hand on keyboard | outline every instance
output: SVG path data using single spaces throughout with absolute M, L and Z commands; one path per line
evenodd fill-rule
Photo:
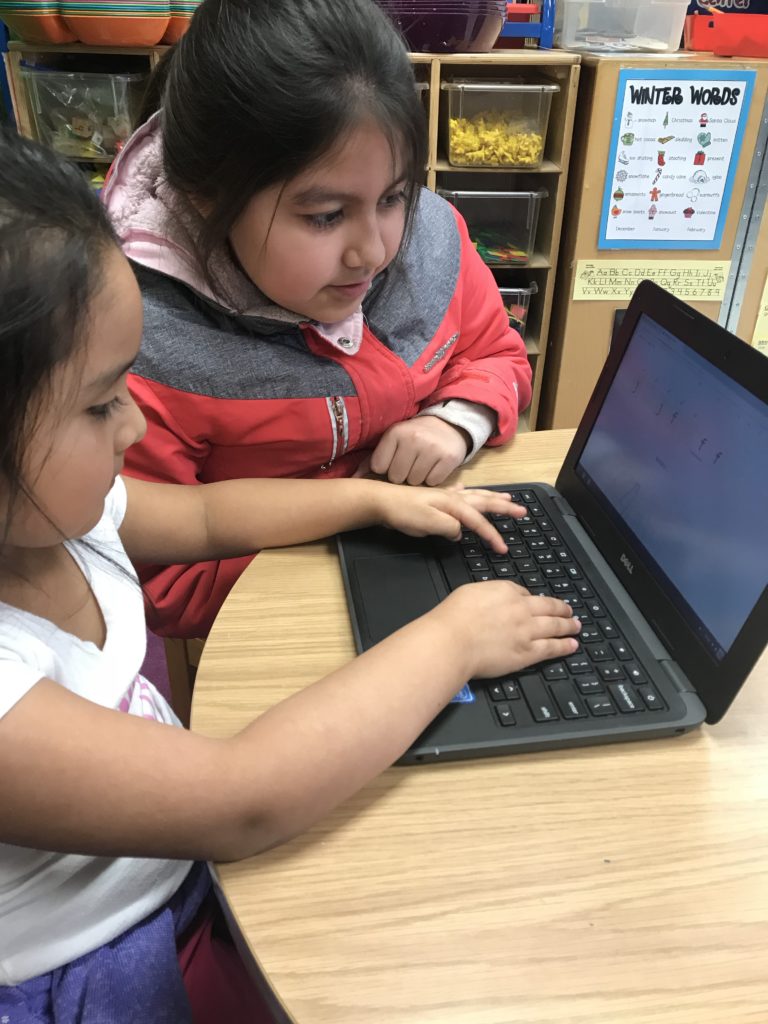
M 477 489 L 460 489 L 418 488 L 388 484 L 382 486 L 377 495 L 378 509 L 381 523 L 412 536 L 438 535 L 451 540 L 459 540 L 463 529 L 469 529 L 492 546 L 493 550 L 502 553 L 507 551 L 507 544 L 494 525 L 484 514 L 502 514 L 516 518 L 525 516 L 527 510 L 522 506 L 514 504 L 507 493 Z
M 577 636 L 581 627 L 569 606 L 557 598 L 531 595 L 528 591 L 512 582 L 492 581 L 479 586 L 472 584 L 459 587 L 432 613 L 451 616 L 453 629 L 464 636 L 465 649 L 470 660 L 469 675 L 479 678 L 491 678 L 514 672 L 541 661 L 572 656 L 578 647 Z

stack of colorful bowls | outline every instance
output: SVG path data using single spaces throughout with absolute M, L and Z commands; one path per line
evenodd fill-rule
M 60 7 L 65 23 L 81 43 L 97 46 L 153 46 L 160 42 L 169 25 L 170 17 L 170 0 L 60 0 Z
M 448 53 L 461 52 L 486 52 L 492 49 L 501 32 L 506 16 L 506 0 L 377 0 L 378 4 L 390 17 L 400 30 L 410 50 L 416 52 Z
M 0 0 L 0 18 L 8 27 L 11 32 L 28 42 L 39 44 L 49 43 L 60 44 L 75 42 L 77 38 L 67 26 L 62 17 L 58 0 Z
M 170 19 L 168 27 L 162 39 L 162 43 L 171 44 L 177 42 L 187 29 L 190 20 L 202 0 L 170 0 Z

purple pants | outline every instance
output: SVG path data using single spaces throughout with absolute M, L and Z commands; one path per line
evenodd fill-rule
M 136 1024 L 140 1021 L 155 1024 L 191 1024 L 192 1016 L 177 958 L 176 940 L 190 925 L 211 887 L 210 877 L 206 864 L 195 864 L 176 894 L 156 912 L 111 942 L 58 969 L 14 986 L 0 986 L 0 1020 L 5 1024 Z

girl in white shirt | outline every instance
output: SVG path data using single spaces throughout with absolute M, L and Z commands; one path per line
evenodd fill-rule
M 435 609 L 341 669 L 277 706 L 230 740 L 214 740 L 183 730 L 157 689 L 139 675 L 146 640 L 141 595 L 131 563 L 188 562 L 233 556 L 379 523 L 416 535 L 432 533 L 455 539 L 464 525 L 506 550 L 482 512 L 516 512 L 508 497 L 488 492 L 412 488 L 369 480 L 247 480 L 189 487 L 120 478 L 124 451 L 144 433 L 145 423 L 125 384 L 141 338 L 141 299 L 130 267 L 119 251 L 106 216 L 76 169 L 40 147 L 8 133 L 0 136 L 0 820 L 0 1016 L 15 1024 L 151 1021 L 177 1024 L 208 1019 L 196 1004 L 195 963 L 186 946 L 208 911 L 206 861 L 242 858 L 285 841 L 300 832 L 394 761 L 469 678 L 513 672 L 533 662 L 574 653 L 578 626 L 566 604 L 551 598 L 534 598 L 508 581 L 460 588 Z M 252 1003 L 239 1011 L 229 1003 L 237 986 L 213 993 L 214 1018 L 230 1023 L 258 1019 Z

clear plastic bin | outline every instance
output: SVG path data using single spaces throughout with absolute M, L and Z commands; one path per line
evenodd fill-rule
M 525 266 L 532 257 L 541 202 L 548 194 L 547 190 L 509 192 L 457 191 L 438 189 L 439 194 L 456 206 L 466 220 L 471 238 L 483 259 L 489 266 L 500 267 Z
M 25 82 L 38 138 L 65 156 L 85 160 L 106 160 L 113 156 L 131 132 L 148 77 L 146 73 L 108 74 L 54 70 L 23 66 L 21 72 Z
M 539 168 L 543 159 L 552 96 L 560 90 L 557 84 L 518 83 L 470 80 L 443 82 L 440 88 L 448 93 L 447 125 L 444 124 L 449 162 L 455 166 L 472 167 Z
M 591 0 L 556 0 L 555 44 L 565 49 L 595 52 L 670 52 L 679 50 L 689 0 Z
M 499 289 L 509 320 L 510 327 L 518 331 L 524 339 L 531 297 L 539 292 L 536 282 L 532 282 L 526 287 L 500 287 Z

